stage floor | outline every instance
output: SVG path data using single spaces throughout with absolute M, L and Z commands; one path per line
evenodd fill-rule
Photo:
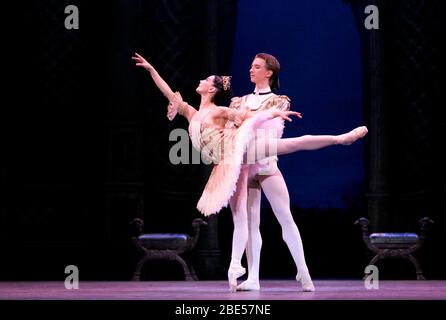
M 80 281 L 78 289 L 65 289 L 64 281 L 56 282 L 0 282 L 0 300 L 171 300 L 282 300 L 446 300 L 446 281 L 418 281 L 414 280 L 408 281 L 379 281 L 379 289 L 366 289 L 363 281 L 357 280 L 315 280 L 316 292 L 302 292 L 296 281 L 288 280 L 262 280 L 261 285 L 261 291 L 229 293 L 226 281 L 182 281 L 100 282 Z

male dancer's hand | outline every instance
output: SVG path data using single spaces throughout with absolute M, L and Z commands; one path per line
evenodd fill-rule
M 291 122 L 292 122 L 292 118 L 291 120 L 290 116 L 297 116 L 298 118 L 302 118 L 302 117 L 301 113 L 294 111 L 286 111 L 276 110 L 272 110 L 271 113 L 273 117 L 273 118 L 280 117 L 285 120 Z

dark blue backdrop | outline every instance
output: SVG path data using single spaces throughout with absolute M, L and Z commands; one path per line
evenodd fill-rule
M 279 93 L 289 96 L 292 101 L 292 109 L 303 113 L 303 119 L 287 123 L 284 137 L 308 134 L 339 134 L 363 124 L 362 77 L 359 35 L 355 26 L 351 9 L 340 0 L 304 0 L 294 1 L 278 0 L 273 3 L 269 0 L 260 0 L 256 1 L 240 0 L 238 10 L 237 29 L 231 69 L 235 94 L 242 95 L 252 91 L 253 86 L 249 79 L 249 68 L 255 54 L 259 52 L 271 53 L 279 59 L 282 68 L 280 76 L 281 86 Z M 280 157 L 279 165 L 285 177 L 290 193 L 292 205 L 304 207 L 345 207 L 349 202 L 359 200 L 364 190 L 364 148 L 363 141 L 348 147 L 335 146 L 323 150 L 297 153 Z

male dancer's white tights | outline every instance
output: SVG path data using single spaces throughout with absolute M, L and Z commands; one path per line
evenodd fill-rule
M 232 291 L 237 290 L 237 278 L 241 276 L 245 273 L 245 269 L 241 265 L 241 261 L 243 254 L 246 248 L 249 271 L 247 280 L 243 289 L 252 290 L 259 290 L 259 275 L 260 253 L 262 244 L 262 240 L 259 228 L 260 224 L 260 187 L 252 187 L 248 188 L 247 173 L 249 169 L 245 166 L 242 170 L 240 184 L 236 194 L 232 199 L 231 204 L 231 209 L 233 213 L 234 228 L 231 261 L 228 277 Z M 282 236 L 290 251 L 297 269 L 301 273 L 308 274 L 308 270 L 305 259 L 303 245 L 299 231 L 293 219 L 290 209 L 290 203 L 288 191 L 284 180 L 279 170 L 274 174 L 260 179 L 261 185 L 282 228 Z M 249 197 L 247 190 L 249 190 Z
M 282 229 L 282 236 L 292 256 L 298 271 L 302 273 L 308 273 L 301 236 L 290 210 L 290 204 L 289 193 L 283 177 L 278 168 L 275 173 L 271 175 L 258 176 L 259 181 L 254 181 L 249 185 L 248 194 L 248 225 L 249 231 L 248 244 L 246 252 L 248 263 L 248 278 L 244 286 L 241 286 L 242 289 L 255 289 L 259 287 L 259 274 L 260 256 L 262 241 L 260 230 L 260 214 L 261 190 L 263 190 Z
M 230 267 L 228 273 L 229 284 L 232 291 L 235 291 L 237 286 L 237 278 L 244 274 L 245 270 L 241 265 L 241 261 L 244 251 L 247 246 L 249 232 L 248 225 L 247 200 L 248 202 L 248 179 L 249 167 L 244 164 L 241 169 L 236 191 L 230 202 L 234 224 L 233 243 Z M 302 243 L 299 232 L 292 218 L 289 208 L 289 197 L 283 198 L 285 193 L 288 195 L 283 177 L 272 177 L 271 181 L 263 181 L 267 190 L 264 190 L 282 227 L 284 240 L 289 247 L 299 272 L 305 272 L 307 269 L 305 262 Z M 302 150 L 316 150 L 329 146 L 339 144 L 349 145 L 366 134 L 368 130 L 364 127 L 359 127 L 345 134 L 336 136 L 324 135 L 314 136 L 308 135 L 300 137 L 274 140 L 271 147 L 271 140 L 265 140 L 257 141 L 256 144 L 260 144 L 262 149 L 266 151 L 256 162 L 270 156 L 284 154 Z M 257 230 L 252 230 L 254 238 L 260 239 L 261 246 L 261 237 Z M 249 219 L 256 219 L 254 216 Z M 278 187 L 280 191 L 276 190 Z

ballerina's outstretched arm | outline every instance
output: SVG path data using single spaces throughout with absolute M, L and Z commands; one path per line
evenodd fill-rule
M 153 66 L 143 57 L 140 54 L 136 53 L 132 58 L 135 62 L 136 60 L 136 65 L 145 69 L 149 72 L 153 80 L 159 89 L 163 94 L 169 101 L 168 111 L 168 115 L 169 120 L 173 120 L 177 112 L 186 117 L 189 122 L 193 115 L 197 110 L 188 104 L 184 102 L 179 92 L 174 93 L 170 87 L 159 74 Z

